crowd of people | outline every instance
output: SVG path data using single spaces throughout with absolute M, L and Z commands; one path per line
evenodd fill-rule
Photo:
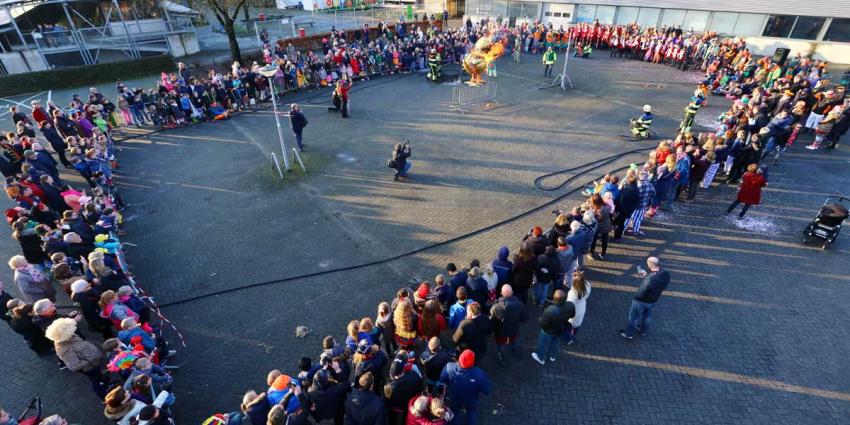
M 825 79 L 825 63 L 797 57 L 782 65 L 751 56 L 743 40 L 683 33 L 679 30 L 583 24 L 562 32 L 542 25 L 522 25 L 505 41 L 513 48 L 544 55 L 544 63 L 554 63 L 554 51 L 564 51 L 566 42 L 610 49 L 613 55 L 674 65 L 679 54 L 689 66 L 706 72 L 687 108 L 676 139 L 660 141 L 641 165 L 634 165 L 621 174 L 609 173 L 586 189 L 583 203 L 557 213 L 548 231 L 537 225 L 519 239 L 514 254 L 508 246 L 500 247 L 491 261 L 472 259 L 461 267 L 451 262 L 434 280 L 398 290 L 392 299 L 378 304 L 376 315 L 350 321 L 344 337 L 324 336 L 315 356 L 302 358 L 287 371 L 271 370 L 261 391 L 247 390 L 239 408 L 210 416 L 204 425 L 291 424 L 331 421 L 337 424 L 417 424 L 476 423 L 480 397 L 494 391 L 482 360 L 492 355 L 500 367 L 529 358 L 542 366 L 557 361 L 561 344 L 573 344 L 586 317 L 592 285 L 585 276 L 588 262 L 606 261 L 609 243 L 622 243 L 627 235 L 642 236 L 641 224 L 677 201 L 688 202 L 717 182 L 742 183 L 728 213 L 743 203 L 739 218 L 760 201 L 761 189 L 769 181 L 765 158 L 778 155 L 802 133 L 810 131 L 816 135 L 811 147 L 834 146 L 849 127 L 845 90 Z M 229 70 L 196 77 L 182 64 L 147 91 L 118 84 L 115 104 L 93 87 L 85 101 L 74 95 L 67 108 L 34 102 L 29 116 L 12 107 L 15 130 L 3 136 L 0 169 L 6 178 L 5 192 L 16 205 L 4 212 L 23 253 L 9 260 L 18 294 L 15 298 L 0 284 L 0 315 L 36 355 L 56 357 L 58 368 L 84 375 L 104 404 L 105 417 L 120 424 L 172 424 L 170 408 L 175 402 L 167 358 L 174 355 L 163 336 L 164 318 L 131 278 L 120 241 L 126 205 L 112 181 L 118 165 L 112 133 L 115 127 L 134 125 L 180 125 L 196 120 L 215 120 L 268 98 L 270 86 L 255 64 L 245 69 L 237 63 Z M 323 52 L 301 51 L 281 41 L 265 51 L 267 62 L 280 66 L 274 85 L 282 91 L 336 84 L 382 73 L 425 71 L 430 50 L 448 61 L 460 61 L 477 40 L 494 29 L 489 23 L 445 30 L 400 22 L 393 29 L 379 24 L 377 38 L 368 26 L 354 35 L 333 31 L 323 43 Z M 649 334 L 653 308 L 672 279 L 657 257 L 650 257 L 620 333 L 627 340 Z M 700 134 L 690 131 L 699 109 L 711 95 L 729 98 L 733 106 L 718 119 L 717 128 Z M 407 176 L 410 145 L 396 145 L 396 178 Z M 537 335 L 537 347 L 525 356 L 516 341 L 524 331 Z M 59 164 L 78 173 L 86 187 L 73 188 L 68 178 L 59 174 Z M 57 299 L 72 301 L 75 307 L 60 314 Z M 0 425 L 14 424 L 8 414 L 0 410 Z M 45 418 L 43 425 L 62 424 L 62 417 Z M 528 323 L 536 309 L 538 324 Z

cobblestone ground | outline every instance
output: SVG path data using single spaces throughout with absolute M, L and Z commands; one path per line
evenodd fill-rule
M 545 82 L 538 57 L 525 57 L 522 64 L 499 61 L 499 104 L 459 114 L 448 111 L 452 85 L 430 85 L 420 76 L 390 77 L 356 84 L 352 100 L 353 119 L 345 120 L 325 112 L 327 94 L 300 94 L 285 100 L 301 100 L 310 122 L 305 134 L 310 175 L 280 186 L 270 175 L 268 154 L 279 150 L 271 113 L 264 110 L 222 122 L 132 138 L 122 142 L 120 183 L 129 202 L 129 257 L 141 286 L 156 294 L 165 314 L 184 332 L 188 346 L 177 355 L 183 366 L 176 375 L 177 413 L 181 423 L 196 423 L 213 412 L 237 409 L 245 389 L 261 389 L 268 369 L 294 370 L 299 357 L 317 355 L 322 335 L 342 337 L 347 320 L 374 315 L 376 304 L 415 279 L 432 279 L 448 261 L 490 260 L 501 244 L 516 249 L 522 235 L 533 225 L 550 226 L 553 206 L 543 207 L 496 228 L 380 265 L 267 285 L 194 300 L 193 296 L 384 259 L 466 234 L 541 206 L 569 190 L 541 192 L 533 187 L 534 177 L 639 147 L 619 136 L 644 103 L 652 103 L 660 135 L 672 136 L 698 75 L 642 63 L 608 60 L 601 51 L 595 59 L 569 62 L 574 91 L 537 90 Z M 802 230 L 828 194 L 847 190 L 847 148 L 831 153 L 805 151 L 800 141 L 770 172 L 770 184 L 746 220 L 737 221 L 721 215 L 735 189 L 718 186 L 645 223 L 646 236 L 611 245 L 607 261 L 589 261 L 588 275 L 594 286 L 578 341 L 552 365 L 540 367 L 527 356 L 536 339 L 536 325 L 524 327 L 522 357 L 503 370 L 490 360 L 483 363 L 496 385 L 480 411 L 481 423 L 580 424 L 651 423 L 776 423 L 841 424 L 850 414 L 850 372 L 845 366 L 848 281 L 848 243 L 841 239 L 827 251 L 800 244 Z M 106 423 L 84 379 L 57 370 L 52 360 L 35 358 L 6 327 L 0 333 L 0 361 L 3 365 L 2 405 L 16 411 L 32 393 L 44 396 L 47 411 L 63 413 L 74 423 Z M 674 274 L 673 285 L 657 307 L 651 335 L 627 342 L 618 337 L 636 283 L 633 266 L 652 253 Z M 393 144 L 406 139 L 413 143 L 412 181 L 396 184 L 385 164 Z M 724 98 L 712 98 L 700 117 L 708 122 L 728 105 Z M 641 156 L 626 156 L 580 180 L 642 160 Z M 293 337 L 294 326 L 304 324 L 314 331 L 304 341 Z M 1 244 L 6 257 L 18 249 L 7 236 Z M 569 207 L 579 198 L 572 194 L 556 206 Z M 0 276 L 10 282 L 7 269 Z

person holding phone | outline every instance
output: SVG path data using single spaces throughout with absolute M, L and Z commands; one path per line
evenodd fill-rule
M 652 309 L 659 299 L 661 295 L 670 283 L 670 273 L 660 267 L 660 262 L 658 258 L 653 256 L 648 258 L 646 261 L 649 271 L 645 270 L 638 265 L 636 267 L 640 276 L 643 277 L 643 281 L 634 296 L 630 308 L 626 329 L 619 330 L 619 334 L 624 338 L 628 340 L 632 340 L 636 332 L 643 336 L 647 335 L 651 321 L 651 317 Z

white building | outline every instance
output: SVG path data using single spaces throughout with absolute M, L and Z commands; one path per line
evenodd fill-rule
M 475 20 L 485 17 L 508 19 L 510 23 L 540 21 L 547 24 L 551 23 L 556 27 L 597 20 L 604 24 L 628 24 L 636 22 L 646 26 L 681 26 L 684 30 L 703 31 L 712 30 L 722 34 L 744 36 L 753 52 L 759 54 L 772 54 L 777 47 L 790 47 L 792 55 L 798 52 L 837 63 L 850 63 L 850 0 L 776 0 L 772 1 L 756 0 L 604 0 L 575 3 L 563 1 L 454 0 L 465 3 L 465 15 Z

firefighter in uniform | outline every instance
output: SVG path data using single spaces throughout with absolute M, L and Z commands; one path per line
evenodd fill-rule
M 441 76 L 441 59 L 436 49 L 431 49 L 427 59 L 429 68 L 429 72 L 427 76 L 431 81 L 438 82 Z
M 680 126 L 680 132 L 689 132 L 694 122 L 695 115 L 702 105 L 705 99 L 702 90 L 698 89 L 694 93 L 694 95 L 685 110 L 685 116 Z
M 649 130 L 651 126 L 653 117 L 651 111 L 651 106 L 647 104 L 643 106 L 643 112 L 642 116 L 636 119 L 632 119 L 630 122 L 630 129 L 633 137 L 643 139 L 647 139 L 649 135 Z

